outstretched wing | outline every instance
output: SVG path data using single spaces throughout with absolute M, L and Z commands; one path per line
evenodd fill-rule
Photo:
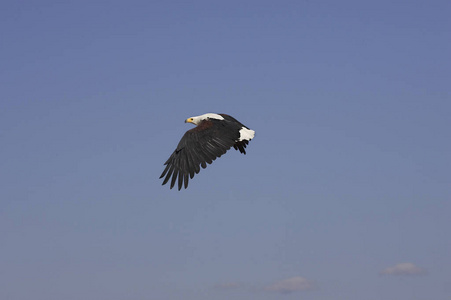
M 165 177 L 163 185 L 171 179 L 170 189 L 173 189 L 178 177 L 178 189 L 180 190 L 183 185 L 187 188 L 189 180 L 193 178 L 195 174 L 199 173 L 200 167 L 206 168 L 207 164 L 211 164 L 214 160 L 227 152 L 236 142 L 239 137 L 239 132 L 230 128 L 227 121 L 210 119 L 203 121 L 196 127 L 186 132 L 180 141 L 176 149 L 165 163 L 166 167 L 160 177 L 161 178 Z

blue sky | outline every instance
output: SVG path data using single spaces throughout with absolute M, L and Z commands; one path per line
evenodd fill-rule
M 225 299 L 445 300 L 451 297 L 450 113 L 451 51 L 450 1 L 211 1 L 3 1 L 0 13 L 1 37 L 0 88 L 0 298 L 9 300 L 94 299 L 220 300 Z M 186 191 L 171 190 L 158 179 L 164 164 L 185 131 L 192 127 L 184 119 L 209 112 L 230 114 L 257 132 L 244 157 L 233 149 L 195 177 Z

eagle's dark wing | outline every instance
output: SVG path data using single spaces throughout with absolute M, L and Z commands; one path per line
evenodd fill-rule
M 241 154 L 246 154 L 246 153 L 245 149 L 249 142 L 248 140 L 244 140 L 240 141 L 236 141 L 234 145 L 233 146 L 235 150 L 239 150 Z
M 245 149 L 249 142 L 248 140 L 244 140 L 240 141 L 237 140 L 234 144 L 233 146 L 235 150 L 239 150 L 241 154 L 246 154 L 246 153 Z M 243 128 L 250 129 L 244 125 L 240 122 L 231 116 L 226 114 L 220 114 L 225 120 L 230 121 L 235 124 L 237 124 Z
M 193 178 L 195 174 L 199 173 L 201 167 L 206 169 L 207 163 L 211 164 L 215 159 L 226 153 L 231 147 L 236 145 L 236 142 L 239 138 L 240 134 L 235 125 L 225 120 L 215 120 L 210 119 L 203 121 L 196 127 L 186 132 L 180 141 L 176 149 L 165 163 L 166 166 L 160 178 L 166 176 L 163 182 L 163 185 L 167 183 L 172 176 L 170 187 L 172 190 L 178 177 L 178 189 L 180 190 L 183 186 L 187 189 L 189 178 Z

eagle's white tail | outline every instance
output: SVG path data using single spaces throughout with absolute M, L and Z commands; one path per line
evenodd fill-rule
M 242 127 L 240 131 L 239 130 L 240 136 L 239 141 L 247 140 L 249 141 L 254 138 L 255 132 L 256 131 L 243 127 Z

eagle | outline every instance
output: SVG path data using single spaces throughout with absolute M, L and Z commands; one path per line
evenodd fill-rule
M 181 190 L 182 186 L 186 189 L 188 186 L 189 179 L 191 179 L 200 172 L 200 167 L 205 168 L 217 158 L 224 154 L 233 146 L 235 150 L 239 150 L 241 154 L 246 154 L 245 148 L 254 137 L 255 131 L 250 129 L 231 116 L 226 114 L 207 113 L 203 115 L 187 118 L 184 123 L 193 123 L 196 127 L 186 132 L 180 141 L 175 150 L 164 164 L 166 166 L 159 179 L 164 178 L 162 185 L 165 185 L 171 178 L 170 189 L 174 187 L 178 178 L 178 190 Z

